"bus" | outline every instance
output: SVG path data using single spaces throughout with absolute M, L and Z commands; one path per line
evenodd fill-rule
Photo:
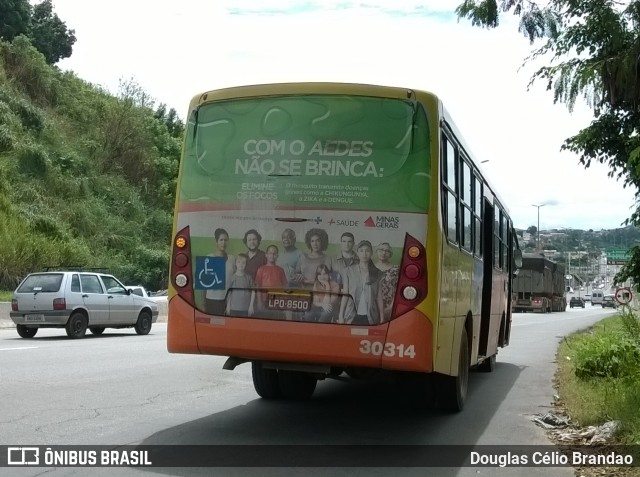
M 359 379 L 392 375 L 415 383 L 417 401 L 459 412 L 464 406 L 470 369 L 493 371 L 498 349 L 509 344 L 511 329 L 512 278 L 521 256 L 509 211 L 481 171 L 440 99 L 429 92 L 398 87 L 335 83 L 286 83 L 232 87 L 198 94 L 191 100 L 177 186 L 171 253 L 167 342 L 168 352 L 226 356 L 225 370 L 250 362 L 255 390 L 261 398 L 310 399 L 320 379 Z

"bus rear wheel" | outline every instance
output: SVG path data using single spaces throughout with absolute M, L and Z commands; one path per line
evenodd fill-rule
M 478 366 L 478 370 L 482 372 L 489 373 L 494 371 L 496 363 L 496 356 L 495 354 L 487 358 L 479 365 Z
M 278 379 L 283 398 L 298 400 L 309 399 L 314 393 L 317 383 L 317 379 L 309 374 L 304 372 L 296 371 L 280 370 L 278 373 Z
M 469 373 L 469 360 L 468 339 L 466 330 L 463 330 L 461 337 L 458 364 L 458 371 L 457 376 L 451 376 L 440 374 L 436 376 L 437 380 L 436 385 L 437 399 L 438 407 L 447 411 L 458 412 L 462 410 L 466 399 Z
M 255 390 L 259 396 L 265 399 L 275 399 L 281 397 L 280 387 L 278 377 L 278 371 L 274 369 L 267 369 L 263 367 L 261 362 L 252 362 L 252 376 Z

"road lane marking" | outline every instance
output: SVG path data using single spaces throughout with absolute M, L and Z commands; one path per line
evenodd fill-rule
M 32 347 L 26 347 L 8 348 L 0 348 L 0 351 L 15 350 L 20 350 L 33 349 L 37 349 L 40 347 L 36 347 L 34 346 Z

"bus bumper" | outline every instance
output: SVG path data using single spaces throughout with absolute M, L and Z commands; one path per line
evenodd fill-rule
M 314 364 L 341 367 L 363 367 L 407 371 L 431 372 L 433 368 L 433 336 L 431 321 L 419 311 L 413 310 L 387 323 L 370 326 L 358 326 L 339 324 L 328 324 L 212 316 L 195 310 L 177 295 L 169 304 L 167 348 L 171 353 L 196 353 L 234 357 L 239 359 L 294 363 Z

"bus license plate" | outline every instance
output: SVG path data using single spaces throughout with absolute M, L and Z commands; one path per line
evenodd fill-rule
M 44 321 L 44 315 L 42 314 L 29 314 L 25 315 L 25 321 L 30 322 L 37 322 Z
M 306 311 L 310 309 L 311 301 L 311 295 L 297 295 L 275 294 L 268 294 L 267 308 L 270 310 L 300 312 Z

